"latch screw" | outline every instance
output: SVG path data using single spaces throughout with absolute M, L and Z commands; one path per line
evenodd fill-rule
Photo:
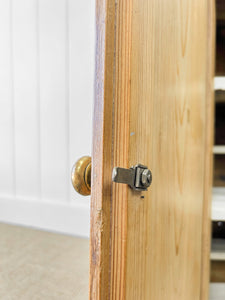
M 141 182 L 143 186 L 147 188 L 148 187 L 151 185 L 152 179 L 152 174 L 150 170 L 149 169 L 145 169 L 142 173 L 141 178 Z

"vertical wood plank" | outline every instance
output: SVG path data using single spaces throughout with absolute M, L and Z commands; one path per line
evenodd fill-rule
M 208 205 L 209 196 L 205 197 L 205 172 L 210 172 L 205 161 L 206 148 L 205 141 L 206 137 L 211 134 L 207 127 L 206 111 L 207 105 L 206 91 L 209 75 L 207 65 L 211 63 L 208 58 L 208 31 L 207 24 L 209 15 L 207 1 L 184 1 L 180 2 L 150 1 L 141 2 L 133 0 L 133 8 L 135 12 L 132 22 L 131 103 L 130 121 L 131 131 L 136 133 L 130 141 L 130 166 L 139 161 L 149 166 L 153 173 L 153 183 L 149 193 L 143 193 L 143 199 L 133 193 L 128 196 L 128 211 L 126 285 L 126 299 L 193 299 L 200 300 L 201 287 L 203 216 L 204 205 Z
M 111 216 L 110 212 L 111 208 L 111 171 L 113 162 L 112 159 L 112 138 L 113 102 L 114 88 L 113 90 L 114 70 L 114 52 L 115 6 L 114 1 L 96 0 L 96 52 L 95 75 L 95 100 L 94 109 L 93 132 L 92 165 L 92 174 L 91 209 L 90 232 L 90 268 L 89 291 L 89 299 L 95 300 L 106 299 L 110 299 L 110 285 L 111 267 L 110 263 L 111 253 Z
M 68 110 L 67 77 L 66 73 L 68 69 L 66 65 L 67 57 L 66 43 L 67 35 L 67 6 L 65 0 L 39 0 L 39 40 L 40 62 L 40 125 L 41 147 L 41 194 L 43 198 L 51 200 L 58 200 L 63 201 L 68 200 L 69 196 L 70 180 L 70 172 L 68 166 Z
M 12 27 L 11 20 L 11 1 L 0 1 L 0 41 L 1 45 L 0 50 L 0 139 L 1 143 L 0 152 L 0 196 L 10 196 L 14 194 L 15 190 L 14 167 L 15 167 L 14 162 L 14 134 L 13 111 L 13 88 L 12 59 L 12 48 L 11 31 Z
M 39 104 L 38 91 L 38 65 L 37 42 L 37 0 L 22 0 L 18 1 L 12 1 L 12 27 L 13 49 L 12 57 L 14 77 L 13 93 L 14 101 L 15 142 L 14 146 L 15 158 L 16 194 L 20 197 L 35 198 L 39 197 L 40 187 L 40 176 L 39 167 L 40 163 L 39 156 L 39 112 L 38 108 Z
M 115 66 L 114 73 L 114 91 L 113 120 L 113 166 L 118 166 L 126 168 L 129 168 L 129 160 L 130 124 L 130 101 L 131 93 L 130 89 L 131 85 L 131 36 L 132 14 L 132 1 L 119 1 L 116 7 L 116 12 L 115 25 L 117 29 L 115 33 L 115 50 L 114 62 Z M 114 185 L 112 191 L 111 226 L 112 226 L 111 247 L 111 269 L 110 280 L 111 284 L 110 289 L 110 299 L 126 299 L 126 272 L 127 240 L 127 228 L 128 186 L 121 184 Z

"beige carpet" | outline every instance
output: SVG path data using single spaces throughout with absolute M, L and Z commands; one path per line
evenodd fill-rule
M 45 232 L 37 230 L 14 226 L 10 225 L 0 224 L 0 300 L 7 300 L 84 300 L 88 299 L 88 287 L 89 241 L 85 239 Z

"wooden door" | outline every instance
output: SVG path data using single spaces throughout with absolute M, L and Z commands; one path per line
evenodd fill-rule
M 209 270 L 211 178 L 213 127 L 214 13 L 214 4 L 212 0 L 97 0 L 96 13 L 97 24 L 95 98 L 92 166 L 91 234 L 90 249 L 90 299 L 97 300 L 206 300 L 208 296 Z M 112 169 L 117 166 L 127 168 L 138 163 L 144 164 L 151 169 L 153 176 L 153 183 L 147 192 L 135 192 L 126 185 L 112 182 Z

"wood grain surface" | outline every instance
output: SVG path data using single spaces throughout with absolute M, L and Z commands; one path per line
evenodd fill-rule
M 114 1 L 96 0 L 96 56 L 95 79 L 95 101 L 94 108 L 93 131 L 92 169 L 91 208 L 90 233 L 90 266 L 89 295 L 90 299 L 109 299 L 110 277 L 111 263 L 110 265 L 111 249 L 111 186 L 112 150 L 113 107 L 114 85 L 113 77 L 114 71 L 114 34 L 115 6 Z
M 212 146 L 214 143 L 214 118 L 215 110 L 214 112 L 215 100 L 214 85 L 213 81 L 215 74 L 215 41 L 216 37 L 215 2 L 214 0 L 208 0 L 207 3 L 208 16 L 207 19 L 207 38 L 206 71 L 206 80 L 205 119 L 205 149 L 202 151 L 205 151 L 205 160 L 204 183 L 203 208 L 202 223 L 202 251 L 201 280 L 201 286 L 200 299 L 204 300 L 209 298 L 209 290 L 208 286 L 210 275 L 210 262 L 211 240 L 211 230 L 212 200 L 211 202 L 213 175 L 213 163 Z
M 93 144 L 93 160 L 91 216 L 90 299 L 140 300 L 205 300 L 208 288 L 205 278 L 209 277 L 209 212 L 212 156 L 213 56 L 212 44 L 213 34 L 209 26 L 213 26 L 213 5 L 211 1 L 200 0 L 170 1 L 162 0 L 128 1 L 98 0 L 97 5 L 97 28 L 96 83 Z M 138 163 L 146 164 L 153 172 L 153 183 L 148 192 L 134 192 L 125 185 L 116 184 L 111 182 L 112 167 L 129 167 Z

